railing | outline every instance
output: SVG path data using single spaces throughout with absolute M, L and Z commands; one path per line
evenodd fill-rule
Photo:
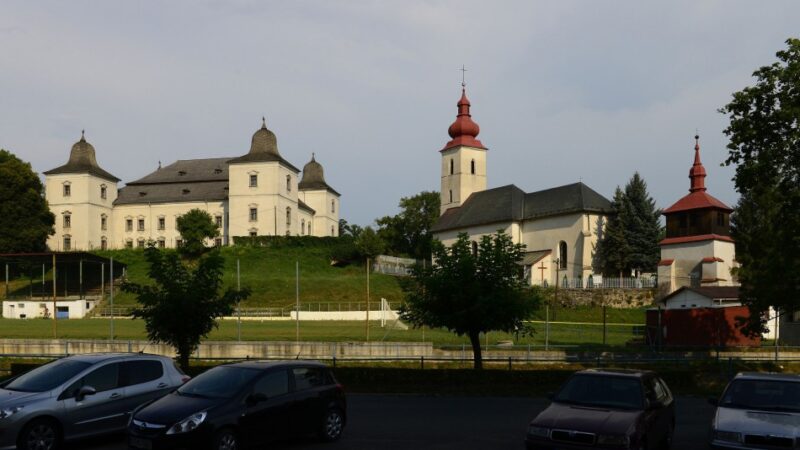
M 316 303 L 301 303 L 299 310 L 302 312 L 335 312 L 358 311 L 367 311 L 367 302 L 318 302 Z M 381 299 L 376 299 L 369 303 L 370 311 L 379 310 L 381 307 Z M 388 302 L 390 310 L 397 310 L 401 307 L 401 302 Z M 288 307 L 293 311 L 297 309 L 295 305 Z
M 657 287 L 657 277 L 625 277 L 621 278 L 617 277 L 597 277 L 593 276 L 586 278 L 574 278 L 562 277 L 559 283 L 559 288 L 572 289 L 651 289 Z M 545 282 L 546 286 L 549 283 Z

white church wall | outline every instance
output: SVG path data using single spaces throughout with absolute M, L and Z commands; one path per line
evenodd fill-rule
M 562 267 L 559 273 L 560 278 L 565 275 L 569 278 L 584 277 L 584 266 L 590 266 L 592 260 L 586 261 L 584 248 L 585 244 L 590 246 L 591 240 L 585 239 L 584 230 L 588 227 L 583 213 L 575 213 L 529 220 L 525 221 L 522 226 L 522 243 L 526 245 L 529 251 L 551 249 L 551 261 L 561 257 L 559 245 L 563 240 L 567 245 L 567 257 L 566 268 Z M 551 279 L 550 284 L 556 281 Z M 552 271 L 554 277 L 556 271 Z M 588 270 L 591 274 L 591 267 Z
M 661 259 L 674 259 L 671 276 L 675 281 L 670 285 L 673 291 L 683 286 L 692 286 L 692 272 L 702 278 L 722 278 L 724 281 L 706 285 L 732 286 L 737 284 L 731 273 L 731 269 L 736 266 L 735 259 L 735 245 L 731 242 L 716 240 L 706 240 L 702 241 L 665 245 L 661 246 Z M 717 257 L 723 260 L 720 264 L 702 264 L 702 260 L 707 257 Z M 706 265 L 711 273 L 703 273 L 697 269 L 706 270 Z
M 441 213 L 450 208 L 460 206 L 472 193 L 486 190 L 487 183 L 486 176 L 486 150 L 472 147 L 460 146 L 442 151 L 441 182 Z M 471 173 L 474 160 L 475 174 Z M 452 192 L 452 202 L 450 198 L 450 192 Z M 451 160 L 453 169 L 451 174 Z
M 480 240 L 483 236 L 495 234 L 498 230 L 502 230 L 507 234 L 511 236 L 514 243 L 519 243 L 519 226 L 515 223 L 507 223 L 499 223 L 483 225 L 463 229 L 451 230 L 446 231 L 435 234 L 434 237 L 439 240 L 447 247 L 453 245 L 457 239 L 459 233 L 466 232 L 469 236 L 470 240 L 476 242 Z

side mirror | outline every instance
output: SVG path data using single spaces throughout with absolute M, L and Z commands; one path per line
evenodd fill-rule
M 96 389 L 91 386 L 83 386 L 77 392 L 75 397 L 77 401 L 81 401 L 82 400 L 87 396 L 95 395 L 96 393 Z
M 249 406 L 253 406 L 261 402 L 265 402 L 268 398 L 265 394 L 256 392 L 258 393 L 256 393 L 250 394 L 247 398 L 247 403 Z
M 714 406 L 718 406 L 718 399 L 714 397 L 709 397 L 708 399 L 708 403 Z

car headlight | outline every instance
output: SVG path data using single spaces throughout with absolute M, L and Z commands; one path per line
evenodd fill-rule
M 625 447 L 627 448 L 630 444 L 630 438 L 626 435 L 597 435 L 597 444 L 609 446 L 614 446 Z
M 547 438 L 549 437 L 550 428 L 542 427 L 531 425 L 528 430 L 528 434 L 532 436 Z
M 714 430 L 714 439 L 720 441 L 740 443 L 742 442 L 742 434 L 739 432 L 726 431 L 718 430 Z
M 0 408 L 0 419 L 4 419 L 18 412 L 24 408 L 21 406 L 16 406 L 18 407 L 8 408 Z
M 167 432 L 168 435 L 175 434 L 183 433 L 191 431 L 195 429 L 205 420 L 207 416 L 207 412 L 201 412 L 192 415 L 182 421 L 177 423 L 170 428 Z

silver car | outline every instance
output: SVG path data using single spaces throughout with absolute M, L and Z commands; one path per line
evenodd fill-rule
M 143 403 L 166 394 L 188 380 L 171 359 L 162 356 L 138 354 L 91 354 L 66 357 L 46 364 L 0 385 L 0 450 L 55 450 L 65 441 L 125 430 L 131 412 Z
M 796 375 L 757 373 L 740 373 L 731 381 L 720 399 L 710 399 L 711 403 L 717 406 L 711 429 L 710 443 L 712 448 L 721 449 L 773 449 L 784 448 L 791 449 L 800 448 L 800 376 Z

